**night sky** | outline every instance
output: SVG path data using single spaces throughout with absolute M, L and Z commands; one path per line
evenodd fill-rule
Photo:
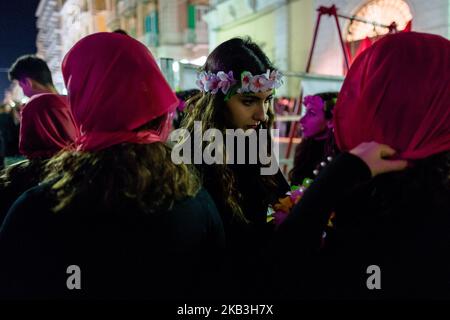
M 3 100 L 4 96 L 4 90 L 8 88 L 10 83 L 7 77 L 7 70 L 18 56 L 25 54 L 32 54 L 36 53 L 36 47 L 35 43 L 37 34 L 35 13 L 39 0 L 0 0 L 0 104 Z

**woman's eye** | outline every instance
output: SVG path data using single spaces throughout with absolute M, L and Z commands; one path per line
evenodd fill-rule
M 251 106 L 253 102 L 252 100 L 242 100 L 242 103 L 247 106 Z

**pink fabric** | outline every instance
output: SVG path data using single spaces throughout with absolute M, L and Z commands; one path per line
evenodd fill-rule
M 369 36 L 358 42 L 358 46 L 354 55 L 352 55 L 351 48 L 351 42 L 347 42 L 345 47 L 348 60 L 351 66 L 355 59 L 364 51 L 372 45 L 375 41 L 375 39 L 370 39 Z
M 373 42 L 369 37 L 365 37 L 360 43 L 360 44 L 357 51 L 356 52 L 354 58 L 353 56 L 353 60 L 372 45 L 373 43 Z
M 178 100 L 166 81 L 150 51 L 142 44 L 133 38 L 114 33 L 97 33 L 86 37 L 77 42 L 64 58 L 62 65 L 63 76 L 69 93 L 70 104 L 76 121 L 80 127 L 81 135 L 77 142 L 78 150 L 95 151 L 103 149 L 113 145 L 125 142 L 143 144 L 167 140 L 170 125 L 170 117 L 166 117 L 166 121 L 156 130 L 134 131 L 157 117 L 167 115 L 175 110 Z
M 410 20 L 405 27 L 401 32 L 411 32 L 412 30 L 412 20 Z
M 386 36 L 375 43 L 355 60 L 345 80 L 334 110 L 334 124 L 336 141 L 341 150 L 348 151 L 362 142 L 373 141 L 389 145 L 398 151 L 398 157 L 410 160 L 421 159 L 450 149 L 450 41 L 440 36 L 413 32 L 407 32 Z
M 78 136 L 78 130 L 76 126 L 66 98 L 55 94 L 47 93 L 34 95 L 24 107 L 21 113 L 21 119 L 19 143 L 19 152 L 28 158 L 34 158 L 38 157 L 49 158 L 58 152 L 62 149 L 73 145 Z

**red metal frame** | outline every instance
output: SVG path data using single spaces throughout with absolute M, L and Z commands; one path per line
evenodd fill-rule
M 345 61 L 346 71 L 348 71 L 349 67 L 348 57 L 346 53 L 344 44 L 338 19 L 337 10 L 336 6 L 332 5 L 331 7 L 327 7 L 321 6 L 317 9 L 318 13 L 316 21 L 314 34 L 312 44 L 309 55 L 306 71 L 308 73 L 310 70 L 313 55 L 318 33 L 320 23 L 322 15 L 334 16 L 338 32 L 338 34 L 344 57 Z M 286 150 L 285 159 L 289 159 L 291 152 L 293 143 L 293 139 L 297 131 L 298 125 L 298 121 L 296 121 L 290 126 L 289 139 L 288 145 Z M 301 115 L 302 105 L 302 93 L 301 91 L 298 102 L 298 107 L 296 111 L 297 115 Z M 284 173 L 286 173 L 287 165 L 285 164 L 283 168 Z
M 346 53 L 344 44 L 340 27 L 338 19 L 337 9 L 335 5 L 330 6 L 332 7 L 327 7 L 321 6 L 317 9 L 318 13 L 312 45 L 310 51 L 308 62 L 306 69 L 307 74 L 310 70 L 312 59 L 318 33 L 319 26 L 322 15 L 334 16 L 338 32 L 339 39 L 341 44 L 347 70 L 348 70 L 349 66 L 348 59 Z
M 356 17 L 349 17 L 342 15 L 338 14 L 338 10 L 335 5 L 329 6 L 331 7 L 320 6 L 317 10 L 318 13 L 315 26 L 314 34 L 308 60 L 306 69 L 306 73 L 309 73 L 311 65 L 314 50 L 317 38 L 320 23 L 322 15 L 327 15 L 334 18 L 336 23 L 338 34 L 345 62 L 345 67 L 344 74 L 349 70 L 349 63 L 339 23 L 338 18 L 339 17 L 352 20 Z M 288 145 L 286 151 L 285 158 L 288 159 L 291 153 L 292 148 L 293 140 L 297 131 L 299 121 L 296 121 L 290 126 L 289 139 Z M 392 22 L 389 26 L 380 24 L 376 24 L 384 27 L 389 29 L 389 33 L 393 33 L 397 32 L 397 26 L 395 22 Z M 302 97 L 303 93 L 301 91 L 299 98 L 297 102 L 298 106 L 295 111 L 297 115 L 301 115 L 302 105 Z M 360 19 L 357 20 L 366 23 L 370 23 L 375 25 L 374 22 L 371 22 Z M 286 173 L 287 165 L 284 165 L 283 172 Z

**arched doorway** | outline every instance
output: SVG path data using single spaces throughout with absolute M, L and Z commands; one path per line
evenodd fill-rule
M 389 33 L 389 29 L 380 25 L 388 26 L 395 22 L 396 27 L 396 31 L 411 31 L 412 16 L 411 11 L 405 0 L 370 0 L 359 8 L 354 15 L 354 17 L 370 22 L 374 22 L 376 24 L 367 23 L 355 20 L 351 20 L 346 29 L 346 41 L 347 53 L 351 62 L 363 51 L 379 38 Z

